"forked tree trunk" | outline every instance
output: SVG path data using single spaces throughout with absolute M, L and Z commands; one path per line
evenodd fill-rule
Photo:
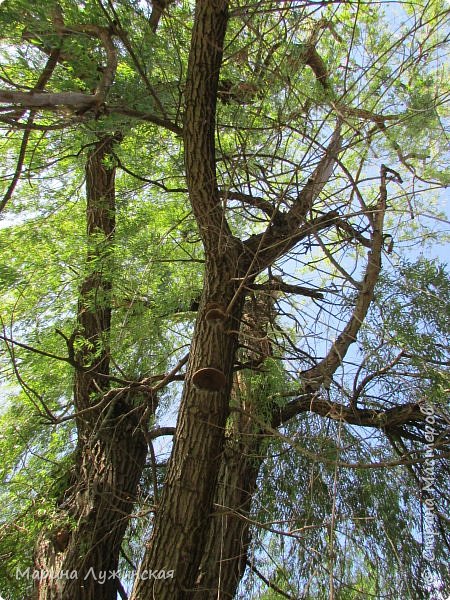
M 238 288 L 245 271 L 242 264 L 243 245 L 233 236 L 224 216 L 217 188 L 214 133 L 218 81 L 227 21 L 227 0 L 200 0 L 197 4 L 190 53 L 185 96 L 184 143 L 187 182 L 191 202 L 205 249 L 206 260 L 203 292 L 197 317 L 176 429 L 176 435 L 163 492 L 156 514 L 151 538 L 137 576 L 132 595 L 132 600 L 183 600 L 192 597 L 207 538 L 209 517 L 211 513 L 222 456 L 238 338 L 236 331 L 239 326 L 243 303 Z M 174 572 L 171 578 L 149 579 L 149 572 Z
M 110 356 L 109 337 L 111 321 L 111 295 L 112 283 L 111 254 L 115 225 L 115 168 L 110 165 L 113 138 L 104 138 L 95 145 L 87 160 L 86 171 L 87 217 L 87 253 L 86 274 L 80 290 L 76 332 L 78 345 L 72 356 L 77 365 L 74 382 L 74 401 L 78 438 L 73 469 L 72 485 L 62 496 L 57 518 L 40 536 L 35 555 L 35 568 L 42 576 L 36 587 L 36 597 L 40 600 L 113 600 L 117 597 L 119 551 L 136 495 L 137 486 L 144 467 L 147 449 L 144 435 L 130 397 L 117 395 L 96 408 L 109 387 Z

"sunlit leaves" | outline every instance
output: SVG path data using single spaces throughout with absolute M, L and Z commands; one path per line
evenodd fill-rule
M 22 564 L 70 469 L 75 435 L 70 426 L 54 428 L 50 415 L 65 418 L 73 414 L 71 350 L 83 356 L 86 369 L 108 348 L 112 376 L 122 382 L 165 374 L 190 348 L 195 311 L 203 285 L 203 251 L 186 189 L 185 166 L 181 132 L 193 3 L 170 2 L 155 34 L 151 26 L 152 3 L 61 0 L 60 4 L 67 30 L 61 36 L 55 24 L 57 4 L 13 0 L 2 4 L 1 88 L 32 91 L 50 54 L 59 48 L 59 58 L 44 91 L 94 94 L 105 69 L 108 55 L 100 39 L 74 29 L 86 23 L 108 28 L 119 62 L 105 103 L 85 112 L 60 105 L 34 113 L 13 105 L 0 112 L 7 135 L 2 142 L 2 192 L 6 191 L 17 168 L 25 127 L 35 125 L 23 154 L 22 176 L 8 205 L 0 235 L 1 319 L 5 354 L 1 364 L 6 400 L 1 418 L 5 436 L 2 441 L 7 533 L 0 547 L 10 565 Z M 444 408 L 448 386 L 448 275 L 440 264 L 408 257 L 410 251 L 444 239 L 438 187 L 448 182 L 445 49 L 448 6 L 442 1 L 407 3 L 232 3 L 217 97 L 216 164 L 221 202 L 233 235 L 242 240 L 277 225 L 275 215 L 296 205 L 323 154 L 338 120 L 342 121 L 342 146 L 330 179 L 303 218 L 309 233 L 257 279 L 264 282 L 275 272 L 287 282 L 323 289 L 323 299 L 287 294 L 277 297 L 275 324 L 270 334 L 275 350 L 256 373 L 243 371 L 241 380 L 250 388 L 263 422 L 292 398 L 284 393 L 301 389 L 300 372 L 324 356 L 352 314 L 369 255 L 374 211 L 380 196 L 380 169 L 383 163 L 400 175 L 388 179 L 382 278 L 366 326 L 331 383 L 319 391 L 328 401 L 370 410 L 392 408 L 423 397 Z M 335 470 L 336 461 L 383 461 L 396 457 L 384 436 L 371 437 L 332 419 L 304 414 L 282 430 L 297 447 L 267 438 L 262 446 L 268 451 L 261 473 L 253 517 L 301 533 L 294 543 L 255 527 L 255 562 L 277 586 L 296 597 L 308 586 L 310 597 L 325 598 L 334 568 L 340 599 L 397 592 L 409 597 L 420 560 L 417 491 L 405 470 Z M 116 229 L 106 245 L 100 235 L 86 236 L 85 165 L 88 154 L 103 135 L 120 137 L 106 166 L 116 168 Z M 82 281 L 92 272 L 100 273 L 112 288 L 84 295 L 83 308 L 91 310 L 112 307 L 112 323 L 108 341 L 90 341 L 79 330 L 73 338 Z M 163 409 L 177 410 L 181 388 L 176 383 L 159 394 Z M 143 474 L 141 498 L 149 505 L 151 478 Z M 406 354 L 388 373 L 379 372 L 402 351 Z M 134 525 L 129 536 L 142 536 L 148 521 Z M 326 227 L 317 228 L 317 220 L 332 215 Z M 129 539 L 136 559 L 139 554 L 135 540 Z M 266 549 L 276 560 L 262 558 Z M 252 199 L 266 202 L 264 211 Z

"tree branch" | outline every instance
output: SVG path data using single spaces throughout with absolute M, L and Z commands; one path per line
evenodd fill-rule
M 367 375 L 363 378 L 359 384 L 357 384 L 357 379 L 355 378 L 354 392 L 351 399 L 351 406 L 356 407 L 358 400 L 362 393 L 364 389 L 369 383 L 375 379 L 380 377 L 385 374 L 389 372 L 401 359 L 405 355 L 403 351 L 400 351 L 398 355 L 395 358 L 382 368 L 377 370 L 374 372 Z
M 105 101 L 108 92 L 114 80 L 117 67 L 117 54 L 112 40 L 110 31 L 106 28 L 89 24 L 69 26 L 64 26 L 61 13 L 57 19 L 54 15 L 54 25 L 59 35 L 74 33 L 80 33 L 99 38 L 105 50 L 107 57 L 107 63 L 94 94 L 90 95 L 77 92 L 58 92 L 50 93 L 33 91 L 29 92 L 24 92 L 12 90 L 0 90 L 0 103 L 11 103 L 28 108 L 54 108 L 60 106 L 68 107 L 79 112 L 83 112 L 91 108 L 98 107 Z M 59 56 L 59 54 L 56 58 L 55 66 Z
M 300 295 L 317 299 L 322 299 L 324 296 L 322 292 L 327 290 L 316 290 L 296 285 L 289 284 L 279 281 L 272 280 L 269 282 L 261 284 L 250 283 L 247 287 L 252 290 L 257 290 L 269 292 L 281 292 Z
M 381 469 L 394 466 L 424 462 L 429 460 L 426 456 L 410 459 L 405 458 L 395 461 L 389 461 L 365 463 L 352 463 L 324 457 L 306 449 L 300 443 L 276 429 L 283 423 L 279 418 L 283 410 L 281 409 L 278 418 L 275 414 L 271 424 L 256 415 L 235 406 L 231 411 L 243 414 L 257 423 L 260 428 L 261 432 L 266 432 L 274 437 L 282 440 L 312 460 L 339 467 L 354 469 Z M 407 424 L 425 428 L 425 415 L 420 412 L 419 404 L 409 404 L 397 406 L 385 411 L 372 411 L 372 419 L 361 419 L 356 425 L 388 430 L 409 439 L 426 443 L 425 432 L 423 436 L 414 435 L 402 430 L 401 426 Z M 329 402 L 322 399 L 317 399 L 324 404 L 323 409 L 310 403 L 314 398 L 313 394 L 299 397 L 304 401 L 303 410 L 293 413 L 289 418 L 303 412 L 311 411 L 334 420 L 344 421 L 345 412 L 348 408 L 337 403 Z M 450 452 L 446 450 L 440 454 L 435 456 L 436 459 L 450 457 Z M 448 426 L 443 423 L 443 429 L 447 434 Z M 441 446 L 447 447 L 447 444 L 441 442 Z M 317 411 L 309 409 L 315 406 Z M 446 436 L 450 443 L 450 436 Z M 340 411 L 341 406 L 344 412 Z M 418 420 L 414 419 L 417 415 Z
M 165 10 L 170 4 L 174 2 L 174 0 L 152 0 L 152 11 L 149 19 L 149 23 L 151 28 L 154 33 L 156 33 L 160 20 Z
M 174 436 L 176 432 L 176 428 L 167 426 L 165 427 L 159 427 L 149 431 L 147 435 L 148 439 L 156 439 L 157 437 L 170 436 Z
M 96 103 L 100 104 L 104 102 L 110 88 L 113 83 L 118 63 L 116 50 L 112 38 L 111 34 L 109 29 L 95 25 L 87 24 L 82 25 L 66 26 L 60 32 L 64 34 L 71 33 L 82 33 L 99 39 L 105 49 L 107 57 L 107 63 L 96 89 L 94 96 Z
M 322 384 L 326 384 L 331 380 L 332 376 L 342 362 L 351 344 L 355 342 L 357 334 L 365 318 L 373 298 L 374 289 L 381 269 L 381 259 L 383 244 L 383 224 L 387 199 L 386 176 L 386 167 L 382 165 L 380 174 L 381 178 L 379 201 L 370 214 L 373 228 L 371 239 L 371 249 L 368 254 L 367 265 L 364 279 L 360 287 L 356 301 L 355 308 L 351 317 L 346 326 L 331 347 L 326 357 L 315 366 L 305 371 L 301 372 L 300 376 L 307 390 L 317 390 Z
M 174 133 L 179 136 L 183 136 L 183 128 L 167 119 L 161 118 L 151 113 L 148 113 L 116 105 L 105 105 L 105 111 L 123 115 L 149 122 L 162 127 Z
M 314 231 L 314 225 L 305 224 L 306 215 L 311 211 L 315 200 L 329 179 L 336 163 L 341 144 L 341 122 L 338 121 L 328 146 L 325 151 L 323 156 L 310 178 L 298 196 L 291 209 L 285 213 L 278 212 L 274 214 L 266 231 L 256 236 L 252 236 L 244 243 L 251 254 L 252 258 L 249 271 L 259 272 L 273 263 L 276 259 L 294 246 L 305 235 L 304 230 Z M 333 212 L 331 217 L 336 218 L 337 213 Z M 298 229 L 303 225 L 302 230 Z
M 267 579 L 251 562 L 247 560 L 246 563 L 249 568 L 254 572 L 261 581 L 266 584 L 269 588 L 274 590 L 278 594 L 289 600 L 295 600 L 294 596 L 292 596 L 284 591 L 274 583 Z
M 77 124 L 83 120 L 83 116 L 78 116 L 72 117 L 68 120 L 60 121 L 59 123 L 55 123 L 51 125 L 36 123 L 34 121 L 30 124 L 29 120 L 25 123 L 20 122 L 15 119 L 0 114 L 0 123 L 4 123 L 11 126 L 12 128 L 20 130 L 41 131 L 54 131 L 63 129 L 67 129 L 67 128 Z
M 127 31 L 122 27 L 119 16 L 112 1 L 108 0 L 108 4 L 115 20 L 112 20 L 100 1 L 99 3 L 103 11 L 107 17 L 112 27 L 114 27 L 116 33 L 119 37 L 129 54 L 148 91 L 155 102 L 158 109 L 166 120 L 167 119 L 167 115 L 163 106 L 148 78 L 146 73 L 139 60 L 129 40 Z
M 386 410 L 362 409 L 333 402 L 318 397 L 316 393 L 310 393 L 299 396 L 273 414 L 272 427 L 279 427 L 298 415 L 305 412 L 311 412 L 330 419 L 343 422 L 350 425 L 397 431 L 405 425 L 411 425 L 419 427 L 425 422 L 426 415 L 421 412 L 419 403 L 409 403 L 392 407 Z M 409 437 L 406 433 L 402 431 L 402 437 Z
M 13 194 L 22 173 L 28 143 L 32 128 L 35 115 L 35 111 L 31 111 L 26 122 L 18 157 L 17 164 L 13 177 L 3 198 L 0 202 L 0 213 L 5 209 L 6 205 L 11 198 Z M 33 90 L 35 92 L 42 91 L 52 75 L 57 64 L 60 53 L 60 48 L 52 50 L 46 64 Z
M 78 111 L 87 110 L 97 105 L 97 99 L 95 95 L 90 95 L 79 92 L 24 92 L 4 89 L 0 89 L 0 103 L 12 104 L 22 106 L 25 108 L 45 108 L 54 109 L 60 106 L 64 106 Z
M 277 209 L 269 202 L 259 197 L 254 196 L 250 194 L 229 190 L 219 190 L 219 196 L 225 200 L 239 201 L 249 205 L 258 209 L 265 213 L 269 218 L 273 217 Z
M 218 249 L 218 240 L 223 244 L 227 244 L 234 238 L 225 217 L 220 201 L 217 183 L 215 137 L 217 92 L 219 76 L 223 55 L 223 42 L 228 20 L 226 2 L 213 3 L 214 9 L 206 2 L 198 2 L 196 8 L 195 28 L 192 37 L 185 95 L 186 103 L 184 126 L 184 133 L 186 176 L 191 203 L 207 255 L 216 256 Z
M 74 366 L 72 362 L 69 357 L 65 357 L 56 355 L 36 348 L 27 344 L 22 343 L 10 338 L 0 334 L 0 339 L 14 346 L 17 346 L 26 350 L 46 357 L 65 362 Z

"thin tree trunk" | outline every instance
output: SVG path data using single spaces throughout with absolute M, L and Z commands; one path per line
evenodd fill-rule
M 37 583 L 37 599 L 42 600 L 116 600 L 118 581 L 117 571 L 120 547 L 126 529 L 145 461 L 147 446 L 131 397 L 117 395 L 108 403 L 86 411 L 97 404 L 109 388 L 110 356 L 109 338 L 111 322 L 112 261 L 111 254 L 115 225 L 115 168 L 109 165 L 114 138 L 108 137 L 97 142 L 88 158 L 86 168 L 87 216 L 87 236 L 88 244 L 86 274 L 80 290 L 76 332 L 70 343 L 78 342 L 73 354 L 76 367 L 74 382 L 74 406 L 77 413 L 84 411 L 76 417 L 78 439 L 71 487 L 63 495 L 56 520 L 41 534 L 36 551 L 35 567 L 44 577 Z

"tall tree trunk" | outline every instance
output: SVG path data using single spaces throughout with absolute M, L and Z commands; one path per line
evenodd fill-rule
M 224 216 L 217 188 L 215 152 L 215 118 L 217 91 L 227 20 L 227 0 L 197 0 L 187 76 L 184 133 L 186 176 L 190 199 L 206 253 L 204 287 L 197 317 L 176 429 L 176 438 L 160 503 L 156 514 L 151 539 L 137 575 L 132 596 L 133 600 L 179 600 L 192 597 L 204 548 L 225 438 L 225 428 L 228 415 L 234 363 L 238 342 L 237 330 L 239 326 L 242 308 L 241 294 L 236 294 L 242 272 L 242 244 L 233 236 Z M 174 571 L 171 578 L 149 579 L 149 572 Z
M 207 540 L 198 574 L 196 592 L 191 596 L 195 600 L 228 600 L 234 598 L 238 587 L 246 568 L 248 552 L 251 541 L 250 523 L 249 519 L 252 499 L 256 489 L 257 478 L 262 461 L 262 440 L 255 430 L 254 424 L 250 418 L 241 419 L 225 445 L 214 501 L 214 511 L 210 518 Z
M 117 394 L 106 403 L 100 403 L 109 387 L 111 306 L 112 274 L 111 254 L 115 225 L 115 167 L 109 166 L 114 138 L 108 137 L 97 142 L 88 157 L 86 169 L 87 217 L 87 254 L 86 275 L 80 289 L 76 332 L 70 342 L 78 341 L 73 356 L 76 366 L 74 382 L 74 403 L 78 436 L 72 484 L 61 499 L 59 514 L 54 525 L 46 529 L 39 539 L 34 566 L 44 576 L 37 584 L 37 599 L 42 600 L 58 599 L 69 600 L 116 600 L 118 584 L 117 571 L 120 548 L 145 462 L 147 449 L 144 435 L 131 396 Z

